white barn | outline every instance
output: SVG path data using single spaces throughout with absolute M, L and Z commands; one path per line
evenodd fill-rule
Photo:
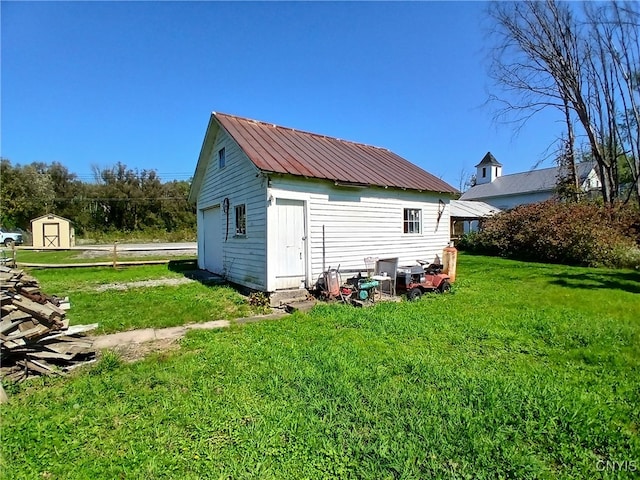
M 365 269 L 364 257 L 398 258 L 400 264 L 414 264 L 417 258 L 433 259 L 449 242 L 449 201 L 458 192 L 455 188 L 388 150 L 220 113 L 212 113 L 197 164 L 189 197 L 197 205 L 198 263 L 200 268 L 219 274 L 234 283 L 266 292 L 295 288 L 312 287 L 325 268 Z

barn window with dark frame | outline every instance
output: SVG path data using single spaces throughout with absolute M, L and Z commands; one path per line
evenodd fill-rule
M 246 236 L 246 204 L 242 204 L 235 206 L 235 218 L 236 236 Z
M 421 233 L 421 209 L 405 208 L 404 211 L 404 220 L 403 224 L 404 228 L 404 233 L 414 234 L 417 233 Z
M 223 146 L 218 152 L 219 169 L 220 168 L 224 168 L 226 164 L 226 156 L 225 149 Z

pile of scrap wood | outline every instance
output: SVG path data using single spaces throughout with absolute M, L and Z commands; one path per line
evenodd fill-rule
M 14 381 L 20 381 L 31 375 L 48 375 L 61 373 L 83 362 L 95 359 L 95 352 L 92 341 L 82 334 L 95 328 L 98 324 L 69 327 L 66 311 L 69 307 L 68 299 L 63 299 L 43 294 L 36 279 L 26 274 L 22 271 L 0 266 L 0 308 L 2 313 L 0 323 L 0 374 L 2 378 Z

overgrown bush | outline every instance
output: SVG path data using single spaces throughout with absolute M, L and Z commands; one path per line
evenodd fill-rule
M 490 218 L 483 221 L 480 230 L 465 237 L 459 244 L 459 248 L 481 253 L 521 259 L 547 262 L 591 266 L 632 267 L 640 267 L 640 251 L 637 247 L 640 243 L 640 213 L 636 207 L 622 205 L 606 206 L 590 202 L 572 203 L 548 201 L 518 207 Z

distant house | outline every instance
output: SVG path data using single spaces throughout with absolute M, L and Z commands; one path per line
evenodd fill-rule
M 551 199 L 556 195 L 558 179 L 561 172 L 559 167 L 548 168 L 507 175 L 502 175 L 502 166 L 489 151 L 480 163 L 476 165 L 476 185 L 465 192 L 459 199 L 466 201 L 481 201 L 501 210 L 509 209 L 517 206 Z M 577 164 L 579 183 L 583 192 L 591 192 L 599 189 L 601 185 L 594 165 L 591 161 Z
M 400 263 L 414 264 L 417 258 L 434 258 L 449 242 L 449 202 L 458 191 L 450 185 L 388 150 L 221 113 L 212 113 L 197 164 L 189 197 L 197 205 L 198 251 L 198 267 L 221 275 L 235 283 L 266 292 L 313 286 L 324 269 L 340 267 L 344 269 L 365 269 L 365 257 L 398 258 Z
M 501 211 L 501 210 L 484 202 L 477 201 L 451 200 L 450 205 L 451 239 L 458 239 L 463 235 L 478 230 L 480 220 L 492 216 Z

